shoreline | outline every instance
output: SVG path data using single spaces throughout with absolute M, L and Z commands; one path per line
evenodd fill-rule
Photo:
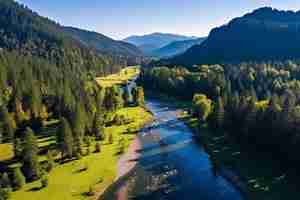
M 95 195 L 92 199 L 96 200 L 100 200 L 110 189 L 121 183 L 123 179 L 124 179 L 132 173 L 138 162 L 140 155 L 139 151 L 142 147 L 141 141 L 139 137 L 139 135 L 140 129 L 136 135 L 135 134 L 134 140 L 130 143 L 125 152 L 125 153 L 120 156 L 117 162 L 116 169 L 116 175 L 112 181 L 104 187 L 101 191 L 96 193 Z M 142 126 L 143 127 L 145 126 L 153 121 L 153 114 L 147 107 L 143 107 L 143 109 L 147 112 L 151 114 L 151 119 L 144 122 Z M 127 191 L 122 191 L 125 192 Z

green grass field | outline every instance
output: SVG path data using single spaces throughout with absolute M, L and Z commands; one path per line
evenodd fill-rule
M 139 66 L 133 66 L 125 68 L 124 68 L 120 73 L 114 74 L 104 77 L 100 77 L 96 78 L 96 80 L 100 86 L 105 87 L 110 87 L 114 85 L 118 85 L 122 84 L 138 75 L 140 73 L 140 69 Z
M 9 160 L 12 159 L 13 155 L 14 157 L 13 149 L 13 145 L 11 144 L 0 144 L 0 162 L 3 161 Z
M 41 200 L 45 199 L 50 200 L 76 200 L 93 199 L 96 197 L 88 197 L 84 195 L 92 187 L 96 193 L 100 193 L 115 180 L 117 161 L 119 156 L 115 154 L 118 146 L 118 142 L 122 137 L 125 142 L 125 147 L 129 145 L 130 141 L 134 139 L 135 135 L 136 134 L 128 133 L 128 129 L 134 129 L 136 130 L 152 118 L 151 114 L 147 112 L 142 108 L 138 107 L 133 107 L 129 108 L 123 108 L 116 112 L 117 115 L 123 115 L 131 122 L 128 124 L 119 126 L 115 125 L 105 128 L 105 134 L 112 133 L 114 144 L 108 144 L 107 138 L 101 142 L 101 153 L 92 153 L 88 156 L 84 157 L 80 160 L 73 161 L 62 165 L 58 164 L 51 172 L 49 175 L 49 186 L 40 190 L 41 184 L 39 181 L 27 184 L 21 191 L 13 192 L 11 200 Z M 1 152 L 1 159 L 10 158 L 12 157 L 12 151 L 11 144 L 8 149 L 6 145 L 1 145 L 0 150 L 6 150 Z M 48 145 L 55 143 L 53 136 L 48 136 L 44 138 L 39 138 L 39 147 L 42 148 Z M 79 172 L 82 166 L 88 166 L 88 171 Z M 92 148 L 95 148 L 95 141 L 93 141 Z M 43 156 L 41 156 L 40 160 L 44 160 Z

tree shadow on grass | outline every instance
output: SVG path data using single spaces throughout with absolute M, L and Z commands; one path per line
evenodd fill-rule
M 37 192 L 41 190 L 42 189 L 44 188 L 41 186 L 39 187 L 34 187 L 27 190 L 27 192 Z

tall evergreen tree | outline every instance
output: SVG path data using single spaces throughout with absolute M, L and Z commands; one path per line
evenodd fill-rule
M 214 106 L 212 116 L 210 120 L 210 122 L 215 128 L 219 129 L 223 128 L 224 124 L 225 115 L 225 111 L 223 102 L 222 97 L 218 97 L 217 101 Z
M 22 169 L 27 179 L 31 181 L 34 180 L 38 179 L 40 176 L 40 164 L 38 158 L 38 146 L 36 136 L 35 136 L 33 131 L 29 128 L 26 128 L 24 145 L 23 148 L 23 161 L 22 159 L 23 164 Z
M 135 89 L 134 87 L 133 94 L 133 100 L 136 106 L 144 106 L 145 102 L 144 95 L 144 91 L 142 87 L 136 87 Z
M 9 114 L 6 107 L 4 105 L 0 107 L 0 121 L 2 125 L 2 132 L 4 140 L 5 141 L 12 141 L 14 137 L 14 131 L 12 119 Z
M 104 129 L 105 124 L 104 123 L 104 110 L 99 108 L 98 108 L 97 112 L 95 116 L 94 123 L 94 132 L 96 139 L 96 140 L 100 140 L 103 139 Z
M 73 138 L 72 131 L 70 127 L 69 123 L 66 118 L 61 118 L 60 126 L 58 131 L 57 134 L 57 143 L 59 147 L 60 151 L 61 149 L 62 158 L 72 158 L 73 154 Z
M 85 134 L 87 118 L 87 116 L 84 108 L 79 102 L 76 107 L 76 110 L 75 115 L 73 118 L 73 129 L 74 147 L 74 153 L 77 154 L 77 153 L 82 154 L 82 141 Z

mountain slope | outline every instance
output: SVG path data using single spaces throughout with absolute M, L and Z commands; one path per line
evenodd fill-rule
M 158 33 L 152 33 L 152 34 L 140 36 L 131 36 L 123 40 L 124 41 L 131 43 L 137 46 L 146 53 L 149 53 L 155 50 L 156 49 L 162 48 L 162 47 L 167 45 L 172 42 L 177 41 L 181 41 L 185 40 L 196 39 L 195 37 L 190 37 L 179 35 L 174 34 Z
M 213 29 L 210 34 L 207 40 L 200 45 L 194 46 L 182 55 L 170 60 L 171 63 L 176 64 L 182 64 L 189 65 L 193 64 L 210 63 L 257 60 L 290 59 L 300 58 L 300 12 L 286 11 L 281 11 L 270 8 L 261 8 L 241 17 L 233 19 L 229 24 Z
M 64 27 L 64 31 L 65 31 L 70 34 L 73 38 L 79 41 L 84 45 L 88 47 L 91 47 L 97 50 L 99 53 L 122 56 L 128 59 L 134 59 L 132 58 L 142 57 L 143 55 L 142 51 L 139 49 L 134 45 L 126 42 L 114 40 L 102 34 L 94 32 L 84 30 L 72 27 Z
M 0 0 L 0 48 L 10 51 L 17 51 L 19 54 L 40 57 L 58 65 L 71 66 L 75 66 L 79 70 L 80 68 L 89 70 L 98 71 L 102 73 L 111 73 L 119 70 L 118 66 L 124 64 L 123 60 L 118 60 L 105 54 L 101 54 L 95 51 L 69 36 L 69 34 L 64 31 L 63 27 L 58 24 L 57 23 L 39 15 L 28 8 L 12 0 Z M 117 68 L 113 69 L 115 65 Z
M 161 58 L 166 58 L 181 54 L 183 53 L 190 48 L 195 45 L 199 45 L 207 38 L 205 37 L 201 38 L 191 40 L 177 41 L 176 41 L 169 44 L 159 49 L 154 50 L 151 54 L 153 56 Z

